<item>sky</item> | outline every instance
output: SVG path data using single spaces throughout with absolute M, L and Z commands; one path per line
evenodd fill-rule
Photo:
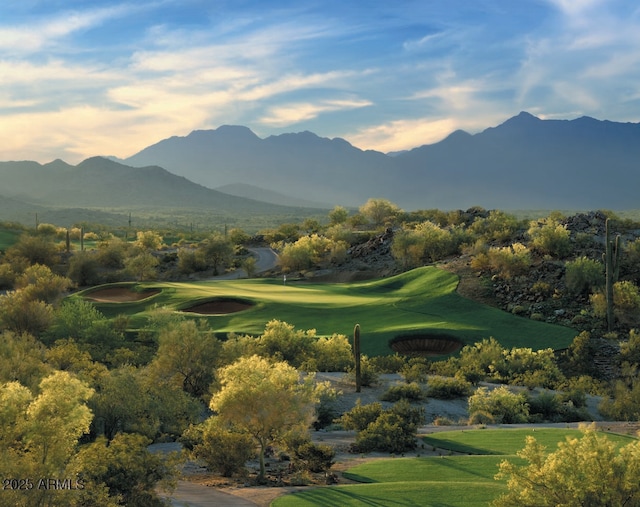
M 571 119 L 583 116 L 626 122 L 640 122 L 640 3 L 629 0 L 127 0 L 1 0 L 0 15 L 0 160 L 33 160 L 45 163 L 58 158 L 74 164 L 97 154 L 125 158 L 162 139 L 226 125 L 245 125 L 262 138 L 283 133 L 309 131 L 323 137 L 342 137 L 358 148 L 390 152 L 437 142 L 459 128 L 474 133 L 499 124 L 525 110 L 543 119 Z

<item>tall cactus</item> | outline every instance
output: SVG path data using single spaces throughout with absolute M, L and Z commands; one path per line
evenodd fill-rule
M 614 291 L 613 287 L 618 279 L 619 275 L 620 243 L 620 234 L 616 235 L 615 240 L 611 240 L 610 219 L 607 218 L 605 224 L 605 253 L 602 255 L 605 263 L 605 272 L 607 315 L 607 324 L 609 332 L 613 331 L 614 325 Z
M 361 362 L 360 339 L 360 325 L 356 324 L 354 328 L 353 351 L 354 355 L 355 369 L 355 373 L 356 391 L 357 393 L 361 392 Z

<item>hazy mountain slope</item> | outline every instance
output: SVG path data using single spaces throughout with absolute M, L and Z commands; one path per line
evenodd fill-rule
M 259 138 L 245 127 L 224 126 L 214 130 L 194 132 L 185 137 L 172 137 L 147 148 L 125 161 L 134 166 L 159 165 L 174 173 L 211 188 L 238 183 L 244 183 L 297 198 L 356 207 L 370 197 L 386 197 L 407 209 L 430 208 L 453 209 L 478 205 L 488 208 L 519 209 L 627 209 L 639 207 L 637 196 L 640 186 L 640 124 L 603 121 L 587 118 L 572 120 L 541 120 L 527 113 L 522 113 L 497 126 L 473 135 L 458 130 L 440 142 L 390 156 L 377 152 L 360 150 L 341 139 L 325 139 L 308 132 Z
M 320 208 L 329 209 L 333 207 L 330 203 L 322 203 L 311 200 L 301 199 L 294 196 L 284 194 L 264 189 L 250 184 L 240 183 L 235 183 L 222 186 L 214 189 L 220 192 L 231 195 L 260 201 L 268 203 L 277 204 L 288 206 L 314 208 Z
M 467 200 L 463 204 L 512 209 L 593 209 L 600 208 L 621 209 L 638 208 L 637 194 L 640 189 L 640 124 L 632 123 L 626 124 L 582 118 L 571 121 L 561 120 L 541 120 L 527 113 L 523 113 L 498 126 L 472 136 L 462 132 L 456 132 L 439 143 L 421 147 L 397 156 L 408 180 L 414 179 L 424 184 L 425 194 L 435 201 L 456 202 Z
M 124 161 L 132 166 L 159 165 L 174 173 L 211 188 L 238 183 L 245 183 L 304 200 L 347 205 L 360 205 L 371 196 L 377 196 L 394 181 L 394 161 L 380 152 L 365 152 L 354 147 L 342 139 L 331 139 L 321 138 L 310 132 L 287 134 L 260 139 L 246 127 L 223 126 L 215 130 L 193 132 L 185 137 L 173 137 L 153 145 Z
M 58 161 L 43 166 L 34 162 L 0 162 L 0 180 L 3 184 L 3 192 L 9 196 L 25 196 L 50 205 L 70 207 L 116 208 L 120 207 L 137 208 L 202 208 L 227 212 L 260 213 L 276 213 L 291 212 L 289 208 L 225 194 L 196 184 L 181 176 L 177 176 L 159 167 L 132 168 L 101 157 L 93 157 L 74 167 Z

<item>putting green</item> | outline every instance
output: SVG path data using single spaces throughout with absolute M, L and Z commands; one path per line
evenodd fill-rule
M 423 267 L 392 277 L 372 281 L 343 284 L 324 284 L 288 281 L 286 285 L 279 279 L 222 280 L 199 282 L 148 282 L 128 285 L 135 292 L 160 291 L 153 296 L 138 301 L 94 302 L 95 306 L 109 318 L 122 313 L 129 315 L 133 327 L 142 327 L 155 304 L 198 319 L 207 319 L 214 331 L 260 334 L 268 321 L 275 319 L 287 322 L 299 329 L 316 329 L 318 335 L 344 334 L 351 336 L 355 323 L 361 324 L 363 354 L 376 355 L 392 353 L 388 341 L 399 335 L 426 333 L 446 333 L 470 344 L 492 336 L 506 347 L 530 347 L 536 350 L 549 347 L 556 349 L 567 347 L 578 332 L 572 329 L 522 318 L 459 296 L 456 291 L 458 276 L 435 267 Z M 212 315 L 192 313 L 192 307 L 216 300 L 230 298 L 241 300 L 248 305 L 240 311 Z M 102 286 L 86 290 L 74 296 L 90 298 L 92 293 L 110 286 Z

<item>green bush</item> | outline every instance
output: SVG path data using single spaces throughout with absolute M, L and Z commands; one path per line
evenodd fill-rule
M 479 411 L 491 414 L 498 424 L 507 424 L 524 423 L 528 421 L 529 413 L 529 408 L 526 395 L 522 393 L 512 393 L 506 386 L 502 386 L 491 391 L 484 387 L 478 388 L 476 392 L 469 398 L 469 412 L 472 414 Z
M 468 396 L 471 392 L 471 383 L 458 378 L 436 376 L 429 379 L 427 387 L 427 396 L 432 398 L 443 399 L 451 399 Z
M 229 477 L 243 473 L 245 463 L 254 456 L 254 444 L 250 435 L 234 432 L 224 427 L 217 422 L 216 418 L 212 417 L 200 426 L 192 427 L 186 431 L 182 441 L 188 449 L 190 448 L 193 457 L 203 460 L 209 470 L 220 473 L 225 477 Z
M 604 283 L 604 267 L 602 263 L 592 259 L 583 256 L 572 261 L 566 262 L 566 272 L 565 276 L 567 289 L 573 294 L 578 295 L 590 293 L 594 288 L 601 287 Z
M 342 427 L 347 430 L 363 431 L 365 428 L 379 417 L 383 411 L 382 404 L 378 402 L 365 405 L 362 405 L 359 399 L 358 399 L 355 406 L 350 410 L 342 415 L 338 420 Z
M 378 373 L 399 373 L 407 362 L 404 357 L 396 353 L 392 355 L 384 355 L 372 357 L 368 360 Z
M 370 387 L 376 384 L 379 379 L 379 372 L 376 367 L 374 362 L 366 355 L 361 355 L 361 386 L 366 387 Z M 351 366 L 347 371 L 347 378 L 350 382 L 355 383 L 355 366 Z
M 422 383 L 426 382 L 430 368 L 429 361 L 425 358 L 417 357 L 419 358 L 412 358 L 406 363 L 402 367 L 399 371 L 399 373 L 407 383 L 413 383 L 411 382 Z
M 293 460 L 294 466 L 298 469 L 316 473 L 328 471 L 334 463 L 335 451 L 332 447 L 322 444 L 315 444 L 309 441 L 306 441 L 292 448 L 293 454 Z
M 554 217 L 550 217 L 536 221 L 532 221 L 527 232 L 531 239 L 532 248 L 543 254 L 548 254 L 559 258 L 563 258 L 570 254 L 572 250 L 572 246 L 570 238 L 570 232 L 565 226 L 560 224 Z
M 382 401 L 396 402 L 402 399 L 405 399 L 411 402 L 420 401 L 424 399 L 424 394 L 420 386 L 416 383 L 411 383 L 407 384 L 402 384 L 389 387 L 381 396 Z
M 384 411 L 372 422 L 365 428 L 357 434 L 354 449 L 358 452 L 368 452 L 375 451 L 395 453 L 401 453 L 416 448 L 417 428 L 424 423 L 425 414 L 423 408 L 412 408 L 406 400 L 402 400 L 389 409 Z

